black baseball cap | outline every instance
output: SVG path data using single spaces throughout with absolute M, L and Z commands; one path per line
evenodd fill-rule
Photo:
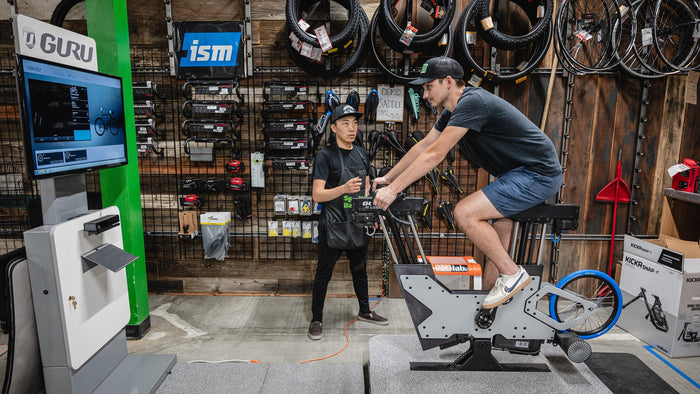
M 464 74 L 462 66 L 455 60 L 449 57 L 442 56 L 430 59 L 424 63 L 421 69 L 420 77 L 410 82 L 411 85 L 421 85 L 432 81 L 436 79 L 443 78 L 448 76 L 459 80 L 463 79 Z
M 346 104 L 336 106 L 333 110 L 330 121 L 331 123 L 335 123 L 339 119 L 348 116 L 353 116 L 358 120 L 363 114 L 357 111 L 352 105 Z

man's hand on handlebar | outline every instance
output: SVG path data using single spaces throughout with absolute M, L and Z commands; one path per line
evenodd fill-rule
M 372 191 L 378 190 L 377 189 L 378 187 L 390 184 L 390 180 L 385 177 L 377 177 L 379 178 L 375 178 L 372 183 Z
M 373 202 L 373 204 L 379 207 L 383 210 L 385 210 L 390 207 L 390 206 L 395 200 L 398 194 L 392 190 L 391 187 L 384 187 L 377 190 Z

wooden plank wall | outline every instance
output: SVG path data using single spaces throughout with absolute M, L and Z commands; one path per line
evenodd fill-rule
M 564 203 L 581 205 L 580 226 L 572 235 L 586 237 L 610 234 L 612 222 L 612 204 L 595 201 L 595 194 L 614 178 L 618 150 L 622 149 L 622 177 L 631 188 L 635 157 L 643 81 L 617 74 L 601 75 L 577 76 L 573 79 L 573 99 L 569 125 L 565 183 L 561 197 Z M 630 213 L 637 218 L 628 229 L 627 222 L 630 206 L 619 204 L 616 233 L 653 234 L 658 232 L 663 188 L 671 185 L 665 169 L 685 157 L 700 158 L 700 134 L 697 129 L 699 115 L 695 105 L 686 105 L 684 96 L 686 76 L 676 76 L 651 81 L 638 175 L 637 200 Z M 183 246 L 151 243 L 152 253 L 147 262 L 150 291 L 212 293 L 300 294 L 310 294 L 316 255 L 312 253 L 300 260 L 265 258 L 258 253 L 254 259 L 227 260 L 223 263 L 176 251 Z M 164 2 L 128 1 L 131 46 L 135 48 L 167 48 Z M 288 62 L 283 46 L 284 0 L 251 0 L 254 48 L 279 54 L 280 62 Z M 498 93 L 539 124 L 542 116 L 553 53 L 549 53 L 542 64 L 543 72 L 532 74 L 525 83 L 500 85 Z M 561 242 L 558 278 L 577 269 L 589 268 L 605 270 L 607 264 L 610 242 L 605 240 L 565 240 Z M 244 18 L 243 2 L 239 0 L 214 0 L 198 1 L 172 0 L 173 18 L 178 21 L 239 20 Z M 545 131 L 559 149 L 564 136 L 567 79 L 559 73 L 555 80 Z M 337 266 L 329 293 L 352 295 L 351 279 L 347 264 Z M 380 294 L 382 287 L 382 260 L 370 260 L 368 272 L 373 294 Z M 362 4 L 370 18 L 379 0 L 363 1 Z M 622 236 L 615 245 L 616 260 L 622 256 Z M 478 179 L 469 185 L 483 184 L 485 175 L 482 170 Z M 164 215 L 174 215 L 175 209 L 167 204 Z M 0 24 L 0 31 L 10 31 L 5 21 Z M 151 202 L 151 210 L 158 210 L 158 202 Z M 367 60 L 363 66 L 374 67 L 373 61 Z M 80 28 L 80 20 L 67 22 Z M 342 80 L 336 79 L 330 83 L 343 84 Z M 460 10 L 469 0 L 461 0 Z M 150 189 L 157 191 L 161 186 L 155 185 Z M 146 237 L 147 248 L 152 237 Z M 494 86 L 484 86 L 493 92 Z M 471 251 L 478 257 L 480 251 Z M 182 256 L 163 258 L 159 256 Z

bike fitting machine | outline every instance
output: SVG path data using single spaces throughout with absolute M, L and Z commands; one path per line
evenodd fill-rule
M 470 343 L 469 349 L 453 362 L 410 362 L 410 370 L 475 371 L 550 371 L 546 364 L 506 364 L 498 362 L 492 353 L 492 349 L 505 350 L 515 354 L 537 355 L 545 342 L 561 346 L 569 359 L 574 362 L 583 362 L 591 355 L 591 347 L 582 339 L 601 335 L 614 325 L 621 310 L 621 295 L 616 283 L 602 272 L 590 270 L 579 271 L 566 277 L 556 286 L 541 280 L 543 265 L 523 265 L 533 279 L 530 284 L 506 303 L 493 309 L 481 309 L 482 300 L 488 292 L 479 289 L 471 290 L 451 288 L 447 279 L 457 276 L 471 277 L 478 288 L 482 268 L 470 257 L 426 256 L 415 224 L 414 214 L 421 211 L 423 198 L 399 196 L 386 212 L 373 205 L 373 197 L 353 198 L 353 211 L 355 220 L 368 226 L 379 223 L 388 247 L 414 325 L 423 351 L 438 346 L 443 349 L 466 342 Z M 530 229 L 530 236 L 521 236 L 518 243 L 521 248 L 530 247 L 529 258 L 536 239 L 537 224 L 556 226 L 576 226 L 579 207 L 566 205 L 537 206 L 520 214 L 516 220 Z

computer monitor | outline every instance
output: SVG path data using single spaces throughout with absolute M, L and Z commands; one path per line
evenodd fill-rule
M 17 55 L 17 72 L 25 150 L 29 173 L 34 178 L 52 177 L 68 173 L 83 172 L 127 164 L 127 157 L 122 82 L 120 77 L 71 67 L 24 56 Z

